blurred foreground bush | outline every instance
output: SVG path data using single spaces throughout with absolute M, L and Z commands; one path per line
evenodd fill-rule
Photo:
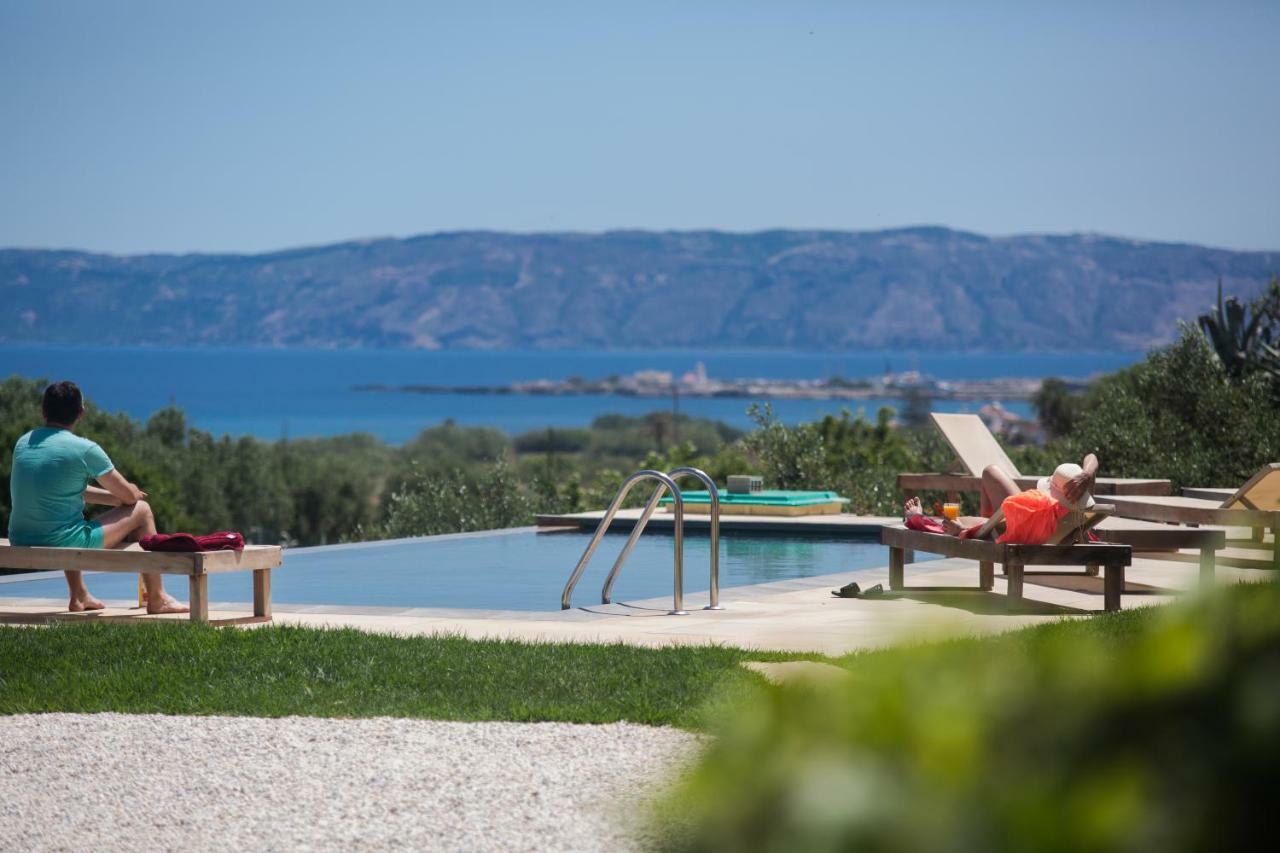
M 1148 851 L 1246 849 L 1273 839 L 1280 767 L 1280 586 L 1272 583 L 1237 588 L 1178 607 L 1139 610 L 1042 627 L 999 637 L 852 656 L 847 684 L 821 689 L 760 687 L 726 723 L 698 768 L 658 806 L 652 824 L 665 849 L 698 851 L 971 850 Z

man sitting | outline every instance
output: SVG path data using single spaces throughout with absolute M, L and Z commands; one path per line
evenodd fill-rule
M 75 383 L 63 381 L 47 387 L 41 403 L 46 426 L 27 432 L 14 447 L 11 477 L 12 508 L 8 536 L 12 545 L 81 548 L 111 548 L 156 532 L 155 521 L 145 493 L 121 475 L 97 443 L 74 434 L 74 428 L 84 414 L 83 397 Z M 164 592 L 161 574 L 144 574 L 148 613 L 183 613 L 189 609 Z M 103 603 L 89 594 L 80 571 L 65 571 L 70 593 L 70 612 L 103 609 Z M 115 507 L 92 520 L 85 520 L 85 501 Z M 94 479 L 102 488 L 88 485 Z

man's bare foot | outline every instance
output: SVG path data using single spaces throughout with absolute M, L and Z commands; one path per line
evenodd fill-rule
M 156 601 L 148 598 L 147 609 L 147 614 L 166 614 L 185 613 L 189 612 L 189 607 L 182 604 L 165 592 Z
M 105 604 L 88 593 L 83 595 L 70 598 L 68 610 L 71 612 L 76 612 L 93 611 L 105 609 Z
M 922 503 L 918 497 L 912 497 L 905 502 L 904 507 L 904 517 L 909 517 L 915 515 L 923 515 Z

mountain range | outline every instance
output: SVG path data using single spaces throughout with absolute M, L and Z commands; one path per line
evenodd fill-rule
M 1033 235 L 990 237 L 937 227 L 861 232 L 780 230 L 752 233 L 615 231 L 596 234 L 453 232 L 398 239 L 364 240 L 261 254 L 108 255 L 66 250 L 0 249 L 0 342 L 122 344 L 457 348 L 734 348 L 1000 350 L 1142 349 L 1171 340 L 1180 320 L 1192 320 L 1214 302 L 1219 279 L 1227 294 L 1254 295 L 1280 268 L 1280 252 L 1247 252 L 1092 235 Z

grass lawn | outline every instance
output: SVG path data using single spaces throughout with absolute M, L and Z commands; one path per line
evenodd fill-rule
M 942 652 L 979 656 L 996 652 L 1020 651 L 1032 656 L 1046 646 L 1061 643 L 1096 641 L 1105 645 L 1119 646 L 1145 635 L 1159 618 L 1164 607 L 1135 607 L 1124 611 L 1096 613 L 1085 618 L 1062 619 L 995 635 L 959 638 L 876 650 L 854 651 L 832 661 L 853 671 L 883 666 L 890 668 L 907 665 L 919 651 Z
M 60 625 L 43 628 L 0 627 L 0 714 L 64 711 L 277 716 L 290 715 L 348 717 L 393 716 L 464 720 L 554 721 L 598 723 L 624 720 L 647 724 L 700 728 L 701 715 L 711 697 L 730 697 L 757 677 L 737 665 L 745 659 L 789 659 L 803 656 L 764 654 L 720 647 L 635 648 L 623 645 L 545 644 L 438 637 L 400 638 L 348 630 L 326 630 L 284 626 L 239 630 L 184 624 L 117 624 Z
M 354 631 L 275 626 L 250 630 L 219 629 L 184 623 L 60 624 L 45 628 L 0 627 L 0 714 L 62 711 L 279 716 L 290 715 L 347 717 L 394 716 L 464 720 L 559 721 L 594 723 L 621 721 L 704 729 L 759 684 L 759 677 L 738 665 L 745 660 L 821 659 L 817 655 L 771 654 L 725 647 L 638 648 L 624 645 L 550 644 L 440 637 L 401 638 Z M 995 636 L 852 654 L 836 660 L 869 686 L 887 673 L 938 670 L 938 656 L 951 661 L 941 671 L 973 673 L 973 662 L 1035 659 L 1060 649 L 1090 649 L 1108 656 L 1144 639 L 1158 623 L 1165 608 L 1137 608 L 1117 613 L 1052 623 Z M 1226 594 L 1232 600 L 1256 599 L 1265 591 L 1240 589 Z

